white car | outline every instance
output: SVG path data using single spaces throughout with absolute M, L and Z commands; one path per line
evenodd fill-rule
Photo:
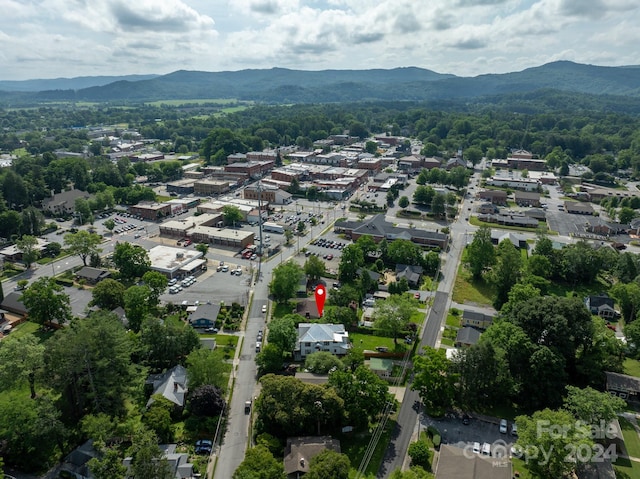
M 505 419 L 501 419 L 499 425 L 499 429 L 500 433 L 505 434 L 507 433 L 508 425 L 507 420 Z
M 473 445 L 473 453 L 478 454 L 480 454 L 480 443 L 478 442 L 474 442 Z
M 263 305 L 262 308 L 262 313 L 266 313 L 267 311 L 267 305 Z

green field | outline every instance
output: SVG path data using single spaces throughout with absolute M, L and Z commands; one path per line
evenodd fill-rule
M 406 345 L 403 339 L 399 337 L 397 349 L 394 347 L 393 338 L 357 333 L 350 333 L 349 336 L 353 344 L 353 348 L 355 351 L 374 350 L 377 346 L 387 347 L 390 352 L 396 352 L 405 353 L 412 345 Z
M 633 424 L 623 417 L 619 417 L 619 421 L 622 431 L 624 438 L 625 446 L 627 450 L 627 454 L 631 457 L 640 458 L 640 437 L 636 429 Z
M 161 100 L 150 102 L 146 102 L 145 106 L 161 107 L 162 106 L 172 106 L 195 105 L 227 105 L 235 103 L 246 103 L 244 102 L 240 102 L 236 99 L 231 99 L 219 98 L 217 99 L 183 99 Z
M 340 437 L 341 447 L 341 452 L 349 457 L 351 464 L 351 468 L 349 472 L 349 478 L 355 478 L 370 441 L 371 436 L 368 434 L 359 434 L 361 435 L 347 436 Z M 371 479 L 375 478 L 383 458 L 393 430 L 395 429 L 396 424 L 395 420 L 390 419 L 386 424 L 384 430 L 377 443 L 376 447 L 366 468 L 363 475 L 357 476 L 361 479 Z
M 640 361 L 630 358 L 626 358 L 623 363 L 623 372 L 628 375 L 636 377 L 640 377 Z
M 474 303 L 480 305 L 492 305 L 493 298 L 495 294 L 493 286 L 483 280 L 474 281 L 471 274 L 462 263 L 458 270 L 454 286 L 453 297 L 453 301 L 461 304 L 468 303 Z

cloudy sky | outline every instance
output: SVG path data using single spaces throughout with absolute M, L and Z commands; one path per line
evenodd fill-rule
M 309 70 L 386 68 L 413 66 L 464 76 L 515 71 L 557 60 L 566 60 L 601 65 L 640 65 L 640 1 L 636 0 L 0 0 L 0 80 L 105 75 L 168 73 L 179 69 L 215 71 L 279 67 Z

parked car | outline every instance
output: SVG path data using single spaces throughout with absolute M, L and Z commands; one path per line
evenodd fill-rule
M 267 311 L 267 306 L 266 304 L 262 306 L 262 313 L 266 313 Z
M 196 454 L 210 454 L 212 450 L 213 443 L 211 440 L 205 439 L 201 439 L 196 441 L 195 446 L 195 450 Z
M 506 419 L 501 419 L 499 425 L 499 429 L 500 433 L 505 434 L 507 433 L 508 424 Z

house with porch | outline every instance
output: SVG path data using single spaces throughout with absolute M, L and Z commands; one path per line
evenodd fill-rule
M 320 351 L 324 351 L 329 352 L 337 356 L 343 356 L 347 354 L 351 347 L 348 333 L 342 324 L 299 323 L 298 328 L 298 337 L 294 351 L 294 361 L 304 361 L 308 355 Z

